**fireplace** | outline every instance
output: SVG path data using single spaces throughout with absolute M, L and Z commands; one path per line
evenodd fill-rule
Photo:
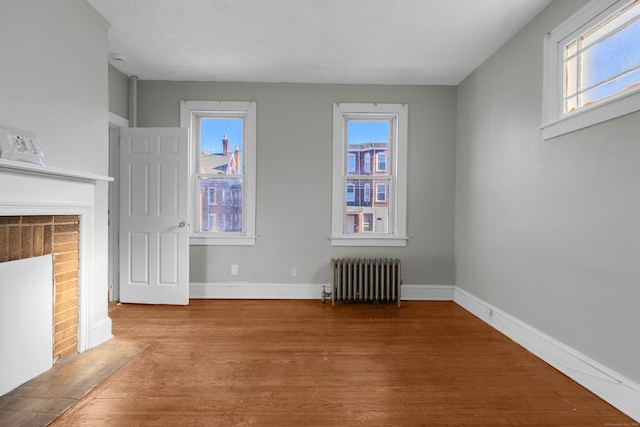
M 101 196 L 98 200 L 96 187 L 113 179 L 108 177 L 0 159 L 0 180 L 2 187 L 0 194 L 0 262 L 34 259 L 50 254 L 52 265 L 51 272 L 53 287 L 49 286 L 49 298 L 53 297 L 53 314 L 52 318 L 53 334 L 51 353 L 51 365 L 54 359 L 93 348 L 111 338 L 111 323 L 107 311 L 107 281 L 94 274 L 96 254 L 100 254 L 100 262 L 106 262 L 106 224 L 97 224 L 96 217 L 106 218 L 106 184 L 101 190 Z M 12 325 L 0 325 L 1 330 Z M 104 212 L 96 213 L 103 208 Z
M 27 259 L 52 254 L 52 270 L 53 346 L 52 353 L 54 362 L 61 357 L 78 352 L 78 295 L 79 231 L 79 215 L 41 215 L 39 216 L 0 216 L 0 262 L 4 262 Z

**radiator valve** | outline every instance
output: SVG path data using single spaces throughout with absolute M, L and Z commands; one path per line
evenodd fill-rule
M 321 296 L 322 300 L 322 304 L 325 304 L 327 299 L 327 298 L 331 298 L 331 292 L 326 292 L 326 288 L 324 285 L 323 287 Z

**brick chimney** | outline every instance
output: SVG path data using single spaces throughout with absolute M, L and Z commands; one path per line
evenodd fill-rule
M 223 151 L 223 155 L 228 155 L 229 153 L 229 141 L 227 136 L 226 133 L 223 137 L 222 141 Z

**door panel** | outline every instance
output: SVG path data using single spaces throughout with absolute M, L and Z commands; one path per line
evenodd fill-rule
M 136 128 L 121 130 L 121 188 L 122 194 L 121 217 L 121 263 L 120 302 L 163 304 L 188 304 L 188 203 L 188 151 L 187 130 L 180 128 Z

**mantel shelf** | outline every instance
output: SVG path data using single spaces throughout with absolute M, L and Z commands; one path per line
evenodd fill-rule
M 39 175 L 39 176 L 59 179 L 89 181 L 93 182 L 102 181 L 114 181 L 112 177 L 76 171 L 73 171 L 34 164 L 18 161 L 0 159 L 0 170 L 7 170 L 10 172 L 32 175 Z

